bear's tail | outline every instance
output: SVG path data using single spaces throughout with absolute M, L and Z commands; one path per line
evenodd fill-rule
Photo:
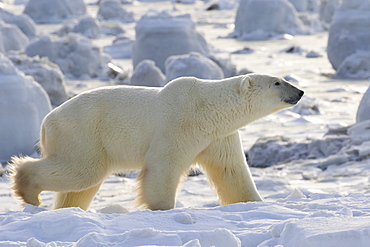
M 42 159 L 36 159 L 29 157 L 12 157 L 10 164 L 9 162 L 10 167 L 10 171 L 11 189 L 16 197 L 25 203 L 31 204 L 37 206 L 41 205 L 41 200 L 39 195 L 42 190 L 37 184 L 37 178 L 35 170 L 37 163 L 42 163 L 45 161 Z

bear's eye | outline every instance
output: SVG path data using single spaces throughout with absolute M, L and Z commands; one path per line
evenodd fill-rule
M 273 85 L 278 86 L 280 85 L 280 82 L 274 82 L 276 83 Z

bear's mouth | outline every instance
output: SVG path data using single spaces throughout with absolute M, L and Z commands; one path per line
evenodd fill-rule
M 295 98 L 284 99 L 284 103 L 285 101 L 286 103 L 294 105 L 297 104 L 300 99 L 300 97 L 298 98 L 295 97 Z

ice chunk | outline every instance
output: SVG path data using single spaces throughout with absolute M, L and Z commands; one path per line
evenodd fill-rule
M 171 56 L 166 60 L 165 65 L 165 73 L 167 77 L 167 81 L 170 81 L 176 78 L 183 76 L 192 76 L 203 79 L 223 79 L 224 75 L 222 70 L 216 63 L 199 53 L 194 52 L 186 55 Z
M 17 68 L 26 74 L 32 76 L 45 90 L 48 94 L 52 105 L 57 106 L 67 100 L 68 98 L 65 87 L 64 76 L 59 67 L 59 66 L 51 62 L 46 58 L 33 57 L 33 58 L 28 57 L 25 55 L 20 55 L 10 54 L 9 57 Z
M 98 77 L 103 75 L 107 69 L 107 65 L 111 59 L 107 55 L 100 50 L 100 48 L 92 44 L 89 40 L 82 36 L 75 33 L 71 33 L 64 37 L 44 36 L 30 43 L 24 52 L 29 56 L 35 56 L 48 57 L 49 60 L 59 65 L 64 74 L 69 78 L 76 79 L 88 79 Z
M 148 60 L 142 60 L 137 66 L 130 80 L 130 84 L 133 85 L 139 86 L 143 86 L 160 87 L 165 85 L 165 76 L 159 68 L 155 66 L 155 65 L 154 61 Z
M 85 15 L 87 10 L 85 4 L 83 0 L 29 0 L 25 8 L 24 13 L 31 17 L 35 22 L 39 24 L 44 23 L 60 23 L 67 19 L 74 18 Z
M 370 87 L 369 87 L 363 96 L 363 97 L 359 105 L 356 116 L 356 122 L 358 123 L 366 120 L 370 120 Z
M 195 222 L 190 214 L 185 212 L 182 212 L 174 215 L 174 220 L 179 223 L 182 224 L 194 224 Z
M 14 14 L 4 10 L 5 9 L 0 9 L 0 19 L 9 24 L 13 24 L 17 26 L 29 39 L 34 38 L 36 35 L 36 29 L 34 21 L 27 15 L 23 14 L 19 15 Z
M 290 2 L 286 0 L 241 0 L 237 13 L 235 21 L 235 28 L 234 35 L 239 39 L 258 40 L 270 38 L 280 34 L 285 34 L 285 33 L 293 35 L 305 33 L 305 29 L 303 24 L 299 18 L 296 11 Z
M 327 51 L 329 61 L 332 63 L 333 68 L 337 70 L 345 59 L 349 56 L 359 51 L 359 52 L 370 51 L 370 34 L 369 30 L 370 22 L 370 0 L 344 0 L 343 3 L 336 13 L 332 24 L 329 31 L 329 35 Z
M 360 50 L 346 57 L 342 63 L 339 66 L 337 70 L 336 77 L 342 78 L 363 79 L 370 79 L 370 48 L 368 51 L 364 51 Z M 369 13 L 370 15 L 370 10 Z
M 103 20 L 115 20 L 123 22 L 132 22 L 134 21 L 132 13 L 125 10 L 122 6 L 119 1 L 115 0 L 104 0 L 106 1 L 102 1 L 99 7 L 98 13 L 97 15 L 98 19 Z
M 163 71 L 165 70 L 165 61 L 169 56 L 176 55 L 187 54 L 193 51 L 198 52 L 204 55 L 208 55 L 209 51 L 208 45 L 203 37 L 196 31 L 195 26 L 189 15 L 174 16 L 169 14 L 168 12 L 160 12 L 150 11 L 137 22 L 135 29 L 136 33 L 136 39 L 134 43 L 132 56 L 134 68 L 141 61 L 147 59 L 153 60 L 158 67 Z
M 126 208 L 118 204 L 112 204 L 110 205 L 109 205 L 101 209 L 100 208 L 100 213 L 107 214 L 114 214 L 112 213 L 120 214 L 124 214 L 129 212 Z
M 35 144 L 37 143 L 40 131 L 40 126 L 43 118 L 51 109 L 50 100 L 44 89 L 30 76 L 25 76 L 22 72 L 15 68 L 12 62 L 2 54 L 0 54 L 0 130 L 0 161 L 8 161 L 11 156 L 20 154 L 25 155 L 32 155 L 35 151 Z
M 8 24 L 0 20 L 0 29 L 1 35 L 0 39 L 1 47 L 1 51 L 19 50 L 23 51 L 29 42 L 28 38 L 17 26 L 12 24 Z
M 329 28 L 331 23 L 334 15 L 341 4 L 341 0 L 323 0 L 321 3 L 319 11 L 319 17 L 321 21 L 328 30 Z

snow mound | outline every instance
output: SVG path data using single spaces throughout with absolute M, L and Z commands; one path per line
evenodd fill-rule
M 86 6 L 83 0 L 29 0 L 25 8 L 24 13 L 31 17 L 37 24 L 50 23 L 60 23 L 67 19 L 74 18 L 85 15 L 87 10 Z
M 306 0 L 289 0 L 290 3 L 294 6 L 297 11 L 302 12 L 307 11 L 308 7 L 308 1 Z
M 118 204 L 112 204 L 110 205 L 109 205 L 101 209 L 100 208 L 100 213 L 107 214 L 122 214 L 130 212 L 125 208 L 122 206 Z
M 319 0 L 289 0 L 289 1 L 295 8 L 298 12 L 317 12 L 319 9 Z
M 288 34 L 293 35 L 305 33 L 305 27 L 297 15 L 296 11 L 292 5 L 288 0 L 241 0 L 237 12 L 235 22 L 235 30 L 232 35 L 240 39 L 251 40 L 261 40 L 271 38 L 280 34 Z
M 64 37 L 48 36 L 44 36 L 30 43 L 27 47 L 25 51 L 27 55 L 32 57 L 37 55 L 41 57 L 48 57 L 49 60 L 57 64 L 65 75 L 69 78 L 76 79 L 86 79 L 95 78 L 103 75 L 107 69 L 107 65 L 110 60 L 110 58 L 97 47 L 84 37 L 76 33 L 72 33 Z
M 188 247 L 213 246 L 218 247 L 267 246 L 302 247 L 317 246 L 346 246 L 367 247 L 370 240 L 369 208 L 365 206 L 370 202 L 370 195 L 358 194 L 343 196 L 335 194 L 312 194 L 307 197 L 299 190 L 295 190 L 287 198 L 273 202 L 261 202 L 239 203 L 219 207 L 194 209 L 186 208 L 163 211 L 152 211 L 148 210 L 119 214 L 107 214 L 86 212 L 77 208 L 70 208 L 47 211 L 43 209 L 21 212 L 10 211 L 0 215 L 4 219 L 0 225 L 0 245 L 13 246 L 83 246 L 167 246 Z
M 1 34 L 0 39 L 0 50 L 1 52 L 13 50 L 18 50 L 23 51 L 26 47 L 28 45 L 29 41 L 28 37 L 15 25 L 11 24 L 8 24 L 0 20 L 0 30 Z
M 136 67 L 132 76 L 130 80 L 130 84 L 133 85 L 140 86 L 161 87 L 165 85 L 165 76 L 159 68 L 155 66 L 155 65 L 154 61 L 148 60 L 142 60 Z
M 313 166 L 322 170 L 326 170 L 331 166 L 336 166 L 345 165 L 350 166 L 355 161 L 364 161 L 366 165 L 370 159 L 370 120 L 366 119 L 350 127 L 338 129 L 340 131 L 332 130 L 322 139 L 311 139 L 298 143 L 289 138 L 280 136 L 270 137 L 263 137 L 257 140 L 256 142 L 246 154 L 249 165 L 253 167 L 267 167 L 279 164 L 298 164 L 306 166 Z
M 36 29 L 34 21 L 27 15 L 24 14 L 20 15 L 16 15 L 7 11 L 3 10 L 5 9 L 0 9 L 0 19 L 9 24 L 12 24 L 17 26 L 27 37 L 31 39 L 35 37 L 36 37 Z
M 370 0 L 344 0 L 341 6 L 337 11 L 329 31 L 329 35 L 327 51 L 328 58 L 334 69 L 338 70 L 345 59 L 356 52 L 370 52 L 370 34 L 369 30 L 370 22 Z M 353 70 L 350 74 L 356 74 Z M 360 69 L 362 69 L 360 65 Z
M 80 19 L 75 27 L 74 26 L 73 32 L 79 33 L 88 38 L 98 38 L 100 35 L 101 31 L 101 27 L 99 21 L 94 18 L 90 17 L 91 16 L 87 16 Z
M 115 36 L 120 35 L 124 33 L 125 33 L 125 31 L 123 27 L 123 24 L 118 22 L 103 22 L 102 25 L 102 33 L 106 35 L 111 35 Z
M 329 29 L 334 16 L 337 10 L 340 6 L 341 4 L 341 0 L 325 0 L 321 2 L 321 3 L 319 11 L 319 18 L 326 28 L 327 29 Z
M 370 79 L 370 49 L 367 51 L 357 51 L 354 53 L 346 57 L 337 69 L 336 76 L 337 77 L 341 78 L 362 79 Z M 369 13 L 370 15 L 370 10 Z M 370 39 L 370 34 L 369 37 Z
M 166 77 L 168 82 L 176 78 L 183 76 L 192 76 L 203 79 L 224 79 L 224 74 L 222 70 L 215 62 L 199 53 L 193 52 L 185 55 L 179 55 L 171 56 L 166 60 L 165 65 L 165 71 Z
M 320 109 L 319 104 L 317 101 L 317 99 L 308 97 L 309 96 L 304 96 L 298 104 L 296 105 L 291 109 L 284 110 L 287 111 L 291 111 L 298 114 L 303 115 L 316 115 L 320 114 Z M 291 80 L 294 78 L 290 78 Z
M 310 217 L 294 222 L 293 220 L 274 227 L 273 232 L 279 239 L 278 244 L 279 244 L 285 247 L 307 246 L 327 246 L 325 247 L 334 246 L 338 247 L 341 246 L 366 246 L 366 244 L 370 239 L 370 226 L 368 222 L 369 218 L 367 217 L 357 217 L 355 222 L 351 216 L 341 216 L 340 215 L 331 218 L 323 217 Z M 334 226 L 339 230 L 334 230 L 332 226 Z
M 32 155 L 35 151 L 35 145 L 38 140 L 41 122 L 44 117 L 51 109 L 49 98 L 43 88 L 30 76 L 26 76 L 14 66 L 12 62 L 2 54 L 0 54 L 0 142 L 0 161 L 9 161 L 11 156 L 16 155 Z
M 115 59 L 120 58 L 127 58 L 125 59 L 131 58 L 132 54 L 132 50 L 133 42 L 132 40 L 124 36 L 119 36 L 113 41 L 112 45 L 104 47 L 104 52 L 108 54 L 113 58 Z
M 136 33 L 136 39 L 133 46 L 133 52 L 132 56 L 134 68 L 141 61 L 145 59 L 153 60 L 158 67 L 163 71 L 165 71 L 165 61 L 169 56 L 187 54 L 193 51 L 200 53 L 207 56 L 209 52 L 208 45 L 203 37 L 195 30 L 195 25 L 188 14 L 186 15 L 174 16 L 165 11 L 161 12 L 149 11 L 137 22 L 135 29 Z
M 226 57 L 216 56 L 215 54 L 211 54 L 207 56 L 207 57 L 217 64 L 222 70 L 225 78 L 236 76 L 240 74 L 237 70 L 237 66 L 232 62 L 231 57 L 229 54 L 228 57 Z
M 48 94 L 52 105 L 57 106 L 61 104 L 68 99 L 68 97 L 65 89 L 64 76 L 59 67 L 55 64 L 51 62 L 46 58 L 33 57 L 33 58 L 28 57 L 25 55 L 15 55 L 9 54 L 9 57 L 15 66 L 24 73 L 31 76 L 40 84 Z
M 367 120 L 370 120 L 370 86 L 365 93 L 360 103 L 357 111 L 356 120 L 357 123 Z
M 369 143 L 370 141 L 370 131 L 369 133 L 370 125 L 370 120 L 364 120 L 364 121 L 357 123 L 349 128 L 348 130 L 348 134 L 350 137 L 353 143 L 354 144 L 359 146 L 356 147 L 352 147 L 355 149 L 361 148 L 360 145 L 365 143 Z
M 100 21 L 96 19 L 89 16 L 86 16 L 79 19 L 73 19 L 63 22 L 63 26 L 58 30 L 54 33 L 60 36 L 64 36 L 71 32 L 79 33 L 84 36 L 88 38 L 94 39 L 98 38 L 101 34 L 101 26 Z
M 122 22 L 132 22 L 134 21 L 132 12 L 127 12 L 122 6 L 120 2 L 117 0 L 106 0 L 101 2 L 97 15 L 98 19 L 103 20 L 114 20 Z
M 249 166 L 262 168 L 272 166 L 284 162 L 288 162 L 296 160 L 316 159 L 325 158 L 338 153 L 342 149 L 343 145 L 349 142 L 349 138 L 346 136 L 330 136 L 326 137 L 322 140 L 309 140 L 299 143 L 294 142 L 291 138 L 280 136 L 276 136 L 272 137 L 265 137 L 259 138 L 256 142 L 246 154 L 247 156 Z

